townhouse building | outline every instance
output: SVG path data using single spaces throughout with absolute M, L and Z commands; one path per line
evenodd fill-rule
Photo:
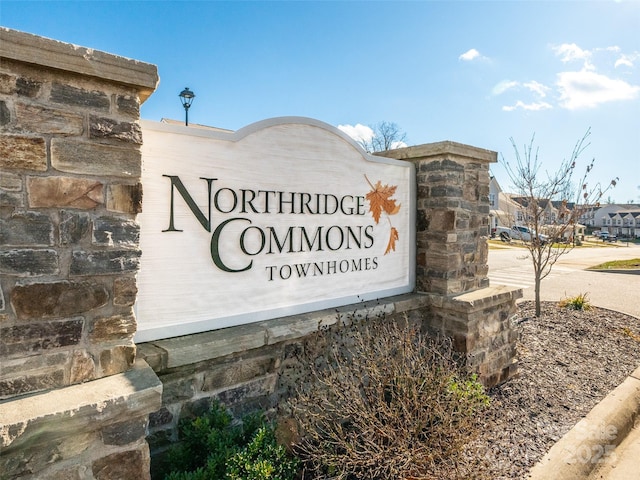
M 581 217 L 581 222 L 588 226 L 590 231 L 599 230 L 624 238 L 640 238 L 640 205 L 632 204 L 608 204 L 604 205 L 596 205 L 587 209 Z

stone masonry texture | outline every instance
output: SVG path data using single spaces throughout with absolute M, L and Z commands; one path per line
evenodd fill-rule
M 139 100 L 135 90 L 128 86 L 2 58 L 2 87 L 3 123 L 0 138 L 0 165 L 4 179 L 0 208 L 0 269 L 4 302 L 0 326 L 3 332 L 19 332 L 30 341 L 19 349 L 12 335 L 0 336 L 0 346 L 8 361 L 28 350 L 32 355 L 44 348 L 69 352 L 60 367 L 63 384 L 94 379 L 129 368 L 133 359 L 121 352 L 133 349 L 134 320 L 129 322 L 132 326 L 111 335 L 98 336 L 91 331 L 97 324 L 103 332 L 105 318 L 130 318 L 131 305 L 114 302 L 114 282 L 130 278 L 133 283 L 139 262 L 139 228 L 136 222 L 140 195 L 139 190 L 141 132 L 137 119 Z M 41 377 L 42 372 L 36 369 L 0 374 L 3 387 L 0 399 L 26 393 L 28 384 L 36 391 L 45 388 L 43 382 L 27 380 Z M 95 365 L 89 376 L 72 374 L 73 363 L 69 360 L 81 353 Z M 69 336 L 69 321 L 81 329 Z M 108 196 L 116 211 L 109 211 L 106 191 L 113 192 Z
M 492 386 L 508 379 L 516 373 L 515 349 L 517 336 L 511 325 L 511 318 L 515 312 L 515 302 L 521 295 L 521 290 L 502 287 L 489 287 L 487 260 L 488 262 L 489 165 L 497 160 L 497 153 L 453 142 L 441 142 L 384 152 L 380 155 L 413 162 L 416 166 L 417 214 L 417 228 L 416 289 L 426 294 L 430 301 L 430 314 L 425 322 L 427 327 L 436 334 L 451 337 L 458 351 L 465 354 L 470 367 L 476 371 L 485 385 Z
M 159 408 L 161 386 L 149 366 L 136 367 L 134 302 L 137 290 L 136 279 L 140 254 L 137 215 L 141 210 L 141 145 L 143 140 L 139 122 L 140 103 L 154 91 L 158 78 L 155 66 L 0 27 L 0 364 L 0 478 L 73 478 L 96 479 L 149 478 L 149 450 L 145 439 L 149 413 Z M 35 392 L 43 402 L 26 407 Z M 103 396 L 89 400 L 98 391 Z

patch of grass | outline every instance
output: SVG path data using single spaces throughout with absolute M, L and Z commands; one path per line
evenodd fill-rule
M 591 305 L 587 297 L 587 293 L 583 293 L 585 294 L 580 294 L 574 297 L 570 297 L 563 299 L 558 303 L 561 308 L 565 308 L 573 310 L 580 310 L 587 311 L 591 309 Z
M 621 270 L 628 269 L 640 269 L 640 258 L 634 258 L 636 259 L 621 260 L 617 260 L 603 263 L 599 265 L 595 266 L 589 268 L 589 270 L 604 270 L 617 269 Z

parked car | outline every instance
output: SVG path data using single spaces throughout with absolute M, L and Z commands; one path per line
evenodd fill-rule
M 603 242 L 610 241 L 608 242 L 613 242 L 617 241 L 617 238 L 615 234 L 611 234 L 607 232 L 601 232 L 600 234 L 600 238 L 601 238 Z
M 497 226 L 492 232 L 493 236 L 497 236 L 504 242 L 510 242 L 512 239 L 521 240 L 525 242 L 529 242 L 536 237 L 536 233 L 527 227 L 515 225 L 509 228 Z M 549 242 L 549 237 L 543 234 L 537 234 L 537 237 L 542 244 Z
M 601 233 L 602 233 L 601 230 L 594 230 L 592 233 L 593 236 L 596 237 L 600 237 Z

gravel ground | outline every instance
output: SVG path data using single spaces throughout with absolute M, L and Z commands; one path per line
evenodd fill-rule
M 486 460 L 489 470 L 488 479 L 525 479 L 528 471 L 546 452 L 555 443 L 640 364 L 640 320 L 617 312 L 596 308 L 586 311 L 575 311 L 561 308 L 555 303 L 543 303 L 541 318 L 535 318 L 533 302 L 523 302 L 514 321 L 521 334 L 518 344 L 519 376 L 489 391 L 492 403 L 480 437 L 473 447 Z

